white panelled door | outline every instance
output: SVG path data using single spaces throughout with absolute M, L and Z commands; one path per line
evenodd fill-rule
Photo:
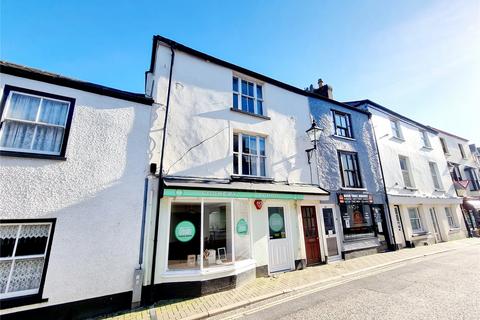
M 283 207 L 268 207 L 269 244 L 269 272 L 275 272 L 287 270 L 291 270 L 291 266 L 292 260 L 289 236 L 287 232 L 286 217 Z

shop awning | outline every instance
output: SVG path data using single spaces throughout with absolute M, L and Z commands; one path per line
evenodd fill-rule
M 204 182 L 173 180 L 164 180 L 165 187 L 164 195 L 174 197 L 201 197 L 224 198 L 238 198 L 261 199 L 275 199 L 302 200 L 306 198 L 312 199 L 320 197 L 324 199 L 329 196 L 329 192 L 313 185 L 269 183 L 233 182 L 224 183 L 214 182 Z
M 392 205 L 396 204 L 403 205 L 445 205 L 460 204 L 463 202 L 463 198 L 457 197 L 418 197 L 412 196 L 394 195 L 388 194 L 388 198 Z
M 469 200 L 465 202 L 467 203 L 467 204 L 473 207 L 478 210 L 480 210 L 480 200 Z

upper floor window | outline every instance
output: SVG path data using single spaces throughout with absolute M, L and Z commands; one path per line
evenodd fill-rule
M 469 177 L 470 190 L 472 191 L 476 191 L 480 190 L 480 181 L 478 177 L 478 175 L 475 169 L 470 167 L 465 168 L 465 170 L 468 173 Z
M 266 177 L 266 163 L 265 142 L 265 138 L 260 136 L 256 136 L 239 133 L 235 133 L 233 137 L 233 171 L 235 175 L 256 176 Z
M 48 251 L 53 226 L 53 222 L 20 223 L 16 222 L 14 223 L 3 223 L 0 227 L 0 299 L 7 298 L 38 294 L 40 293 L 42 280 L 45 275 L 46 261 L 49 253 Z
M 342 112 L 336 111 L 332 111 L 333 113 L 334 125 L 335 131 L 335 135 L 343 137 L 352 138 L 353 138 L 351 122 L 351 116 L 348 114 Z
M 427 148 L 431 148 L 431 144 L 428 136 L 428 132 L 424 130 L 422 132 L 421 130 L 421 135 L 423 146 L 423 147 Z
M 448 154 L 449 152 L 445 139 L 440 137 L 440 141 L 442 146 L 442 149 L 445 154 Z
M 454 181 L 461 181 L 462 179 L 462 178 L 459 165 L 458 164 L 450 163 L 449 164 L 451 176 Z
M 0 108 L 2 113 L 0 135 L 0 150 L 7 152 L 18 152 L 26 154 L 36 154 L 62 156 L 65 154 L 66 145 L 75 99 L 9 86 L 5 86 L 3 102 Z
M 467 159 L 466 154 L 464 148 L 465 147 L 461 144 L 458 144 L 459 149 L 462 157 L 463 159 Z
M 393 137 L 400 139 L 403 139 L 403 137 L 399 121 L 394 119 L 392 119 L 390 120 Z
M 414 186 L 413 179 L 411 174 L 410 165 L 408 158 L 404 156 L 399 156 L 399 161 L 403 179 L 405 188 L 414 188 Z
M 433 184 L 435 189 L 439 190 L 443 188 L 442 185 L 439 175 L 437 164 L 434 162 L 429 162 L 429 166 L 431 175 L 432 176 Z
M 233 109 L 239 110 L 260 115 L 264 115 L 263 104 L 263 86 L 259 84 L 245 80 L 234 76 L 232 81 L 233 101 Z
M 339 151 L 339 156 L 340 168 L 342 179 L 342 183 L 343 187 L 361 188 L 362 186 L 361 178 L 359 168 L 358 158 L 356 153 Z

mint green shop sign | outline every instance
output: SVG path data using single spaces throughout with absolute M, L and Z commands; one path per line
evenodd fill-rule
M 190 189 L 164 189 L 164 196 L 175 197 L 188 197 L 221 198 L 235 198 L 258 199 L 272 199 L 295 200 L 304 200 L 304 194 L 278 193 L 255 192 L 241 191 L 208 190 Z

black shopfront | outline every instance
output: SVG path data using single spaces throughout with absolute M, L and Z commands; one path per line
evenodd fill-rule
M 388 232 L 388 226 L 385 213 L 384 204 L 374 204 L 372 194 L 366 193 L 341 193 L 337 195 L 344 237 L 344 241 L 352 241 L 377 237 L 381 245 L 380 250 L 390 248 L 391 244 L 390 238 Z

